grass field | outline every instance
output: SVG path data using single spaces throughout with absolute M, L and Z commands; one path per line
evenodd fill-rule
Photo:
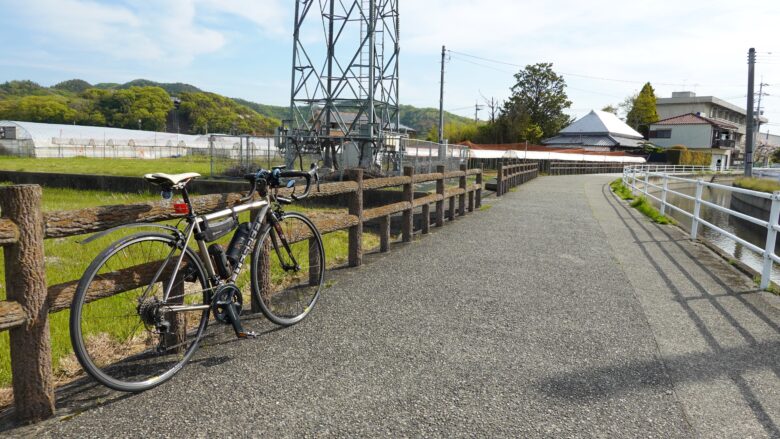
M 89 174 L 139 177 L 147 173 L 162 172 L 172 174 L 190 172 L 197 172 L 204 176 L 210 176 L 210 162 L 208 157 L 195 157 L 156 159 L 152 160 L 133 159 L 91 158 L 80 157 L 70 158 L 31 158 L 0 156 L 0 169 L 11 171 L 44 172 L 72 174 Z
M 45 244 L 45 256 L 47 285 L 53 285 L 79 279 L 86 268 L 103 248 L 128 232 L 117 232 L 86 245 L 79 244 L 87 235 L 68 238 L 54 239 L 47 240 Z M 94 206 L 132 203 L 159 199 L 156 195 L 115 194 L 98 191 L 81 191 L 62 189 L 45 189 L 43 197 L 43 210 L 68 210 Z M 69 311 L 51 314 L 51 328 L 53 363 L 55 372 L 60 371 L 60 361 L 72 354 L 68 328 Z M 340 265 L 347 261 L 348 248 L 347 231 L 340 231 L 323 236 L 328 266 Z M 0 332 L 0 388 L 8 386 L 11 380 L 8 331 Z M 2 252 L 0 252 L 0 301 L 6 298 L 4 264 Z M 365 233 L 363 242 L 366 250 L 375 249 L 380 241 L 376 235 Z M 248 221 L 248 212 L 239 217 L 241 221 Z M 306 211 L 292 206 L 289 210 Z M 231 236 L 226 236 L 222 241 L 228 241 Z M 323 212 L 328 209 L 316 209 Z

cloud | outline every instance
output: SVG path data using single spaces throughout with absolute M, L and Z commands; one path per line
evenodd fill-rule
M 59 48 L 63 51 L 100 54 L 111 59 L 158 63 L 167 66 L 186 66 L 198 56 L 217 52 L 228 43 L 227 33 L 234 30 L 235 19 L 246 20 L 271 35 L 284 33 L 285 9 L 280 0 L 270 0 L 262 2 L 247 0 L 170 0 L 155 2 L 132 0 L 119 4 L 113 4 L 92 0 L 28 0 L 15 6 L 14 13 L 19 14 L 28 31 L 27 38 L 36 39 L 35 43 Z M 221 26 L 205 19 L 211 16 L 227 17 Z

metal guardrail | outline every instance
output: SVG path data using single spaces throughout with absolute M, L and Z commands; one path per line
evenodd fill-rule
M 624 167 L 624 172 L 628 170 L 641 173 L 646 172 L 660 173 L 677 174 L 686 174 L 698 172 L 714 171 L 715 169 L 710 166 L 688 165 L 649 164 L 644 164 L 640 165 L 629 165 Z
M 780 263 L 780 258 L 775 252 L 775 247 L 780 218 L 780 191 L 769 193 L 751 190 L 705 181 L 701 178 L 695 179 L 680 177 L 672 174 L 688 173 L 692 171 L 687 166 L 685 171 L 671 166 L 667 167 L 667 172 L 652 171 L 639 166 L 625 167 L 623 178 L 624 185 L 631 189 L 632 194 L 639 192 L 647 198 L 652 199 L 660 203 L 660 213 L 665 216 L 667 208 L 673 210 L 691 219 L 691 225 L 690 236 L 693 240 L 697 239 L 699 226 L 704 226 L 742 245 L 746 248 L 760 255 L 764 259 L 761 274 L 760 288 L 765 290 L 769 286 L 773 262 Z M 768 221 L 757 218 L 702 199 L 702 194 L 705 187 L 753 196 L 758 198 L 771 200 L 771 207 Z M 763 249 L 703 219 L 701 215 L 702 205 L 719 211 L 767 229 L 767 235 L 765 245 Z M 668 202 L 667 198 L 669 193 L 694 202 L 693 212 L 689 212 Z M 669 182 L 679 182 L 695 184 L 696 188 L 695 196 L 687 195 L 669 188 Z M 660 191 L 660 198 L 652 193 L 650 189 L 656 189 Z
M 754 168 L 752 172 L 753 172 L 753 177 L 760 178 L 771 179 L 775 180 L 780 181 L 780 168 Z

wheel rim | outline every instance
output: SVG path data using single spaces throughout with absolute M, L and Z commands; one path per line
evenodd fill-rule
M 174 246 L 172 238 L 164 236 L 146 236 L 127 240 L 106 251 L 90 267 L 79 286 L 77 310 L 75 314 L 75 328 L 74 346 L 77 356 L 84 369 L 104 384 L 119 390 L 141 390 L 158 384 L 173 375 L 186 361 L 194 350 L 205 326 L 207 313 L 202 310 L 182 312 L 166 312 L 162 304 L 164 289 L 174 275 L 173 268 L 182 251 Z M 206 280 L 190 252 L 184 254 L 183 264 L 185 268 L 178 273 L 168 303 L 192 305 L 206 303 L 204 295 Z M 152 279 L 158 280 L 149 284 Z
M 309 222 L 294 214 L 288 214 L 282 217 L 279 225 L 283 234 L 290 244 L 288 253 L 276 230 L 272 229 L 266 236 L 264 243 L 268 251 L 268 270 L 270 274 L 270 288 L 259 288 L 258 294 L 263 310 L 270 319 L 281 324 L 292 324 L 304 318 L 314 305 L 318 297 L 323 280 L 325 265 L 324 251 L 319 233 Z M 262 285 L 264 268 L 258 267 L 255 281 L 258 286 Z M 280 251 L 275 251 L 272 243 L 275 238 Z

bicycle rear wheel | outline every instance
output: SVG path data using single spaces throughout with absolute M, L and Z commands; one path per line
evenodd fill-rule
M 76 357 L 86 372 L 101 383 L 115 390 L 134 392 L 146 390 L 167 380 L 183 367 L 195 351 L 208 321 L 208 298 L 208 281 L 199 259 L 191 249 L 182 247 L 180 240 L 169 235 L 142 233 L 123 238 L 105 249 L 92 263 L 81 278 L 71 307 L 70 326 L 71 339 Z M 201 310 L 174 311 L 168 306 L 182 306 L 187 305 L 201 306 Z M 167 303 L 163 303 L 164 290 L 174 280 Z M 182 257 L 182 266 L 178 271 L 174 271 L 178 257 Z
M 258 241 L 253 253 L 251 268 L 252 294 L 267 318 L 277 324 L 286 326 L 294 324 L 305 318 L 317 302 L 324 281 L 325 267 L 325 254 L 322 239 L 315 225 L 302 214 L 291 212 L 285 214 L 279 219 L 278 229 L 272 226 Z M 267 250 L 268 260 L 263 259 L 263 248 Z

